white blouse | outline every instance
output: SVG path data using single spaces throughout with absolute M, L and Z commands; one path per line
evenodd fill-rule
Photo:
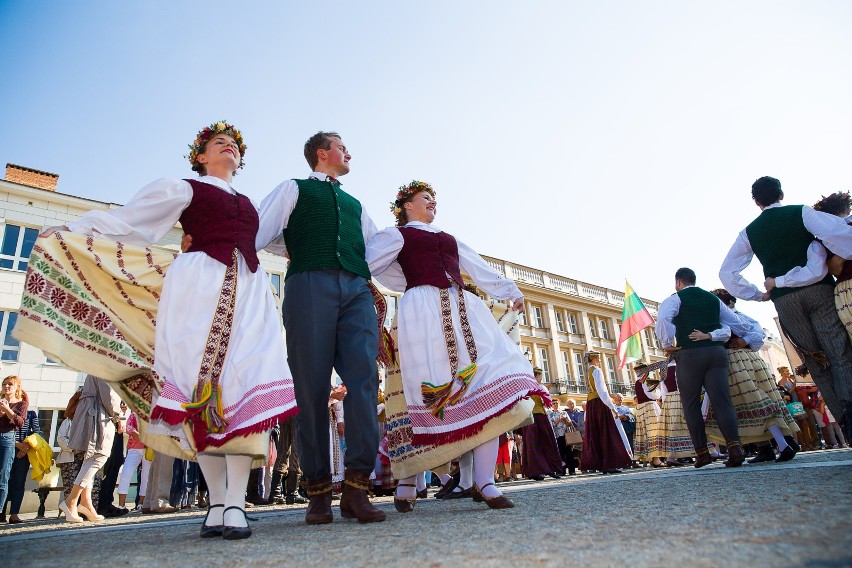
M 367 244 L 366 257 L 372 276 L 384 286 L 394 291 L 404 292 L 408 285 L 397 258 L 404 244 L 403 236 L 398 227 L 390 227 L 378 232 Z M 514 300 L 523 296 L 514 282 L 495 271 L 480 255 L 457 239 L 460 269 L 469 275 L 476 285 L 491 297 L 502 300 Z M 441 232 L 441 230 L 429 224 L 413 221 L 404 226 L 435 233 Z

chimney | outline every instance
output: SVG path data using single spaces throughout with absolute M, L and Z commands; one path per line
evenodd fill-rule
M 10 182 L 55 192 L 59 175 L 13 164 L 7 162 L 5 180 Z

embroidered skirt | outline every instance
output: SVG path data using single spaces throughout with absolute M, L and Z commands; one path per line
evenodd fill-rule
M 664 401 L 660 418 L 660 424 L 659 435 L 657 439 L 657 448 L 661 455 L 670 459 L 696 457 L 693 443 L 685 420 L 679 390 L 667 394 Z
M 641 403 L 635 408 L 636 418 L 636 428 L 634 436 L 634 456 L 637 461 L 648 462 L 655 457 L 663 457 L 663 453 L 658 449 L 660 422 L 659 415 L 661 414 L 661 410 L 655 401 Z

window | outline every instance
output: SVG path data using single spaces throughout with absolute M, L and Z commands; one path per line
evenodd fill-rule
M 12 331 L 16 322 L 17 316 L 17 312 L 8 312 L 0 311 L 0 334 L 3 338 L 2 361 L 18 361 L 18 356 L 20 347 L 18 341 L 12 335 Z
M 571 364 L 569 352 L 565 351 L 561 351 L 562 355 L 564 372 L 565 379 L 570 382 L 571 377 L 570 366 Z
M 575 359 L 577 382 L 579 383 L 583 383 L 585 377 L 584 368 L 583 357 L 581 353 L 574 353 Z
M 615 362 L 613 357 L 607 356 L 606 359 L 607 368 L 610 381 L 610 383 L 616 383 L 616 367 Z
M 281 299 L 281 275 L 277 273 L 267 273 L 272 287 L 277 297 Z
M 58 449 L 58 445 L 55 438 L 58 428 L 64 418 L 64 409 L 40 409 L 38 413 L 40 433 L 44 439 L 48 441 L 53 448 Z
M 609 338 L 608 328 L 605 320 L 602 319 L 598 321 L 600 328 L 600 333 L 602 338 L 608 340 Z
M 561 311 L 555 311 L 555 315 L 557 330 L 560 332 L 564 332 L 565 328 Z
M 539 365 L 542 370 L 542 379 L 544 383 L 549 383 L 549 365 L 546 348 L 539 348 Z
M 23 227 L 12 224 L 6 224 L 4 230 L 2 246 L 0 249 L 0 268 L 4 268 L 22 271 L 26 271 L 30 254 L 38 234 L 38 230 L 33 228 Z
M 568 321 L 570 333 L 575 334 L 579 334 L 578 326 L 576 316 L 572 313 L 568 313 Z
M 648 328 L 646 331 L 648 338 L 648 345 L 653 348 L 659 348 L 659 344 L 656 337 L 654 329 Z
M 543 328 L 544 326 L 542 311 L 542 308 L 539 306 L 532 306 L 532 320 L 534 327 Z
M 597 327 L 596 329 L 596 324 L 593 318 L 589 317 L 589 324 L 592 337 L 597 338 L 598 336 Z
M 526 315 L 526 310 L 524 311 L 519 313 L 519 321 L 520 325 L 528 325 Z

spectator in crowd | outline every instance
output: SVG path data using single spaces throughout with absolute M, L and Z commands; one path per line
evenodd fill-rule
M 146 457 L 147 447 L 140 441 L 137 415 L 131 412 L 126 422 L 126 432 L 128 436 L 127 453 L 118 486 L 119 508 L 126 510 L 126 499 L 132 479 L 140 465 L 142 467 L 139 479 L 138 493 L 139 511 L 144 504 L 151 463 Z
M 514 476 L 512 469 L 512 456 L 514 448 L 514 433 L 510 431 L 499 436 L 499 444 L 498 455 L 496 465 L 496 476 L 497 481 L 514 481 Z M 500 472 L 502 466 L 503 472 Z
M 6 376 L 2 382 L 2 392 L 0 392 L 0 504 L 5 504 L 9 491 L 9 480 L 17 451 L 15 431 L 25 427 L 26 423 L 29 401 L 22 389 L 20 379 L 16 376 Z
M 96 473 L 107 461 L 112 445 L 120 415 L 120 400 L 105 381 L 89 374 L 85 380 L 73 422 L 70 430 L 68 447 L 77 454 L 81 454 L 83 462 L 67 499 L 59 502 L 59 509 L 65 513 L 67 522 L 82 523 L 83 519 L 77 514 L 80 513 L 90 521 L 103 520 L 103 516 L 97 514 L 92 500 L 92 486 Z
M 119 420 L 116 424 L 116 433 L 108 460 L 103 469 L 103 480 L 101 486 L 100 498 L 97 503 L 97 513 L 107 518 L 120 516 L 129 512 L 125 507 L 114 507 L 113 499 L 118 481 L 118 477 L 124 461 L 124 436 L 128 412 L 126 404 L 122 400 L 119 406 L 120 410 Z
M 584 432 L 585 420 L 585 402 L 582 407 L 578 407 L 575 399 L 568 399 L 566 406 L 566 411 L 574 426 L 579 432 L 582 438 Z M 576 461 L 576 465 L 579 466 L 583 446 L 581 442 L 580 444 L 573 444 L 571 447 L 572 454 Z
M 36 411 L 28 409 L 24 427 L 17 430 L 15 444 L 17 453 L 11 469 L 9 481 L 9 496 L 7 502 L 9 506 L 9 524 L 15 524 L 23 522 L 19 516 L 21 504 L 23 500 L 27 478 L 30 467 L 30 462 L 27 453 L 29 447 L 24 441 L 28 436 L 40 431 L 38 416 Z M 5 505 L 0 515 L 0 523 L 5 517 Z M 26 393 L 22 391 L 22 398 L 28 398 Z
M 800 425 L 804 424 L 805 428 L 808 432 L 810 444 L 807 449 L 812 450 L 816 450 L 820 449 L 820 440 L 817 417 L 817 404 L 819 397 L 819 390 L 814 384 L 804 384 L 797 381 L 795 388 L 797 398 L 802 404 L 806 414 L 801 420 Z
M 569 450 L 565 440 L 565 434 L 572 423 L 566 412 L 559 409 L 559 400 L 553 399 L 551 403 L 551 409 L 548 413 L 548 417 L 551 423 L 559 452 L 563 466 L 560 471 L 563 476 L 566 472 L 569 468 L 573 475 L 575 468 L 573 455 Z
M 618 417 L 621 422 L 630 445 L 632 451 L 634 447 L 634 437 L 636 429 L 635 416 L 631 408 L 623 404 L 624 400 L 622 395 L 619 393 L 613 393 L 612 398 L 615 405 L 616 412 Z
M 823 398 L 820 395 L 818 408 L 822 414 L 822 420 L 820 425 L 823 430 L 827 445 L 827 447 L 832 449 L 849 447 L 840 427 L 838 423 L 825 403 Z

